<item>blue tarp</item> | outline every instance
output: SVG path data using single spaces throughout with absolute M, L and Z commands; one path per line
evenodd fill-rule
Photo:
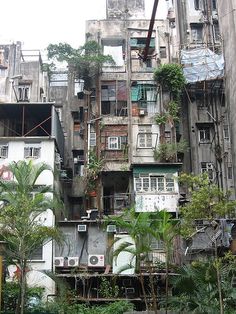
M 189 50 L 181 50 L 181 63 L 183 66 L 183 70 L 185 78 L 188 83 L 192 83 L 200 81 L 222 78 L 224 75 L 224 62 L 223 55 L 219 55 L 207 48 L 197 48 Z

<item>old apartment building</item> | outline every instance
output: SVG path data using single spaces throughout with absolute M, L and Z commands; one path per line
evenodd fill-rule
M 20 41 L 15 44 L 0 45 L 0 167 L 3 179 L 8 180 L 13 180 L 12 175 L 7 169 L 7 165 L 13 161 L 24 160 L 34 160 L 35 163 L 44 162 L 51 166 L 54 169 L 59 168 L 64 154 L 64 138 L 58 116 L 53 103 L 47 102 L 48 84 L 47 73 L 42 70 L 42 61 L 39 51 L 26 51 L 22 50 Z M 31 258 L 30 264 L 31 270 L 28 275 L 29 280 L 32 284 L 41 285 L 46 288 L 45 293 L 47 295 L 55 292 L 55 285 L 53 281 L 40 271 L 42 270 L 53 271 L 53 244 L 51 240 L 34 253 Z M 37 185 L 50 185 L 59 191 L 59 180 L 55 180 L 52 174 L 45 172 L 39 178 Z M 39 217 L 40 221 L 46 226 L 52 226 L 56 223 L 53 211 L 49 209 Z M 10 275 L 14 276 L 15 267 L 9 267 Z
M 115 298 L 132 300 L 142 310 L 144 302 L 139 281 L 133 266 L 119 273 L 120 269 L 131 260 L 130 254 L 123 251 L 117 259 L 110 258 L 113 241 L 119 238 L 119 244 L 132 240 L 125 230 L 120 229 L 114 224 L 104 224 L 105 217 L 119 216 L 126 208 L 134 207 L 136 212 L 153 212 L 165 208 L 174 218 L 178 218 L 180 199 L 186 200 L 185 191 L 178 185 L 178 175 L 181 170 L 197 174 L 207 172 L 211 180 L 224 190 L 235 190 L 234 170 L 233 131 L 230 126 L 234 118 L 232 81 L 226 81 L 226 94 L 224 80 L 224 64 L 216 1 L 201 0 L 167 1 L 168 13 L 166 20 L 152 20 L 153 24 L 150 30 L 150 19 L 145 18 L 144 0 L 106 0 L 106 19 L 86 21 L 86 39 L 98 41 L 104 54 L 112 55 L 116 65 L 104 65 L 101 74 L 89 91 L 84 88 L 84 82 L 76 78 L 70 68 L 54 71 L 49 79 L 43 69 L 39 53 L 22 51 L 20 43 L 0 46 L 0 166 L 7 165 L 10 161 L 29 158 L 47 163 L 60 172 L 60 183 L 48 177 L 42 178 L 42 184 L 53 184 L 62 191 L 66 210 L 55 219 L 65 237 L 65 245 L 59 246 L 50 243 L 39 252 L 32 264 L 35 269 L 55 270 L 57 276 L 67 281 L 76 292 L 78 299 L 96 303 L 115 300 L 102 295 L 100 287 L 103 278 L 111 283 L 115 276 L 119 289 L 119 295 Z M 168 121 L 163 127 L 156 123 L 156 115 L 164 111 L 170 100 L 169 92 L 161 88 L 154 80 L 153 73 L 159 64 L 181 62 L 187 83 L 181 99 L 180 122 L 176 125 Z M 211 227 L 204 225 L 208 232 L 208 239 L 201 233 L 197 232 L 187 252 L 184 245 L 177 243 L 176 252 L 187 260 L 195 259 L 199 250 L 210 251 L 214 234 Z M 157 153 L 162 143 L 173 144 L 182 140 L 187 141 L 189 149 L 183 154 L 176 154 L 169 159 L 160 157 Z M 154 242 L 150 262 L 165 262 L 165 253 L 160 242 Z M 219 246 L 228 246 L 228 240 L 223 230 L 217 237 Z M 156 285 L 161 289 L 165 286 L 162 274 L 158 272 Z M 53 225 L 55 217 L 49 212 L 44 221 Z M 229 39 L 225 45 L 226 66 L 228 46 L 232 44 Z M 54 293 L 53 284 L 48 283 L 48 294 Z M 200 220 L 195 228 L 202 230 L 204 222 Z M 232 227 L 232 222 L 225 221 L 222 225 Z M 4 178 L 11 179 L 8 173 L 4 173 Z M 144 269 L 144 278 L 150 274 Z

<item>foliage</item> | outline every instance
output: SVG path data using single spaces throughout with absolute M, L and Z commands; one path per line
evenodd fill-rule
M 3 298 L 4 302 L 3 307 L 4 312 L 10 312 L 14 313 L 14 311 L 16 308 L 17 300 L 20 290 L 18 283 L 14 282 L 5 282 L 3 286 Z M 39 302 L 41 301 L 42 295 L 44 289 L 39 287 L 27 287 L 26 292 L 26 307 L 29 308 L 30 306 L 30 302 L 33 298 L 37 300 Z
M 154 78 L 158 84 L 159 83 L 164 89 L 168 89 L 172 95 L 174 100 L 178 100 L 181 92 L 185 84 L 185 78 L 182 69 L 181 65 L 173 63 L 171 64 L 166 64 L 162 65 L 155 70 L 154 74 Z
M 140 282 L 141 284 L 146 306 L 148 308 L 146 293 L 143 280 L 141 265 L 146 263 L 149 273 L 149 281 L 151 289 L 152 299 L 152 305 L 156 314 L 157 312 L 157 308 L 156 299 L 157 301 L 156 292 L 154 286 L 153 270 L 148 268 L 149 266 L 149 253 L 153 252 L 151 244 L 153 239 L 164 242 L 166 257 L 165 269 L 168 277 L 168 268 L 169 258 L 172 246 L 173 240 L 177 233 L 178 228 L 177 221 L 173 220 L 170 214 L 164 210 L 162 211 L 152 213 L 148 212 L 135 212 L 135 207 L 124 211 L 122 215 L 117 217 L 113 217 L 107 220 L 112 222 L 112 223 L 126 231 L 133 241 L 127 241 L 118 246 L 113 252 L 113 256 L 116 257 L 122 252 L 127 252 L 133 255 L 133 262 L 135 259 L 135 271 L 140 274 Z M 130 263 L 121 268 L 121 271 L 132 268 L 134 263 Z M 166 291 L 168 295 L 168 286 Z M 166 284 L 168 285 L 168 279 Z M 117 240 L 119 240 L 118 236 Z
M 26 271 L 27 263 L 30 258 L 32 253 L 46 242 L 52 239 L 60 241 L 60 234 L 57 228 L 45 226 L 39 223 L 39 218 L 42 213 L 50 209 L 55 209 L 59 203 L 54 201 L 49 195 L 54 195 L 51 186 L 47 186 L 37 185 L 37 181 L 40 175 L 45 171 L 52 172 L 51 168 L 47 165 L 42 163 L 35 164 L 31 161 L 20 161 L 11 163 L 7 168 L 13 173 L 14 181 L 6 181 L 0 178 L 0 200 L 2 203 L 0 214 L 0 233 L 1 239 L 7 242 L 6 255 L 9 260 L 17 264 L 20 270 L 20 278 L 19 282 L 21 295 L 18 296 L 18 308 L 21 308 L 21 314 L 24 310 L 24 295 L 26 287 Z
M 72 70 L 73 69 L 77 77 L 85 80 L 85 88 L 87 89 L 91 88 L 91 79 L 100 73 L 102 66 L 106 63 L 110 64 L 114 64 L 114 61 L 110 55 L 103 55 L 101 47 L 96 41 L 87 41 L 84 45 L 77 49 L 72 48 L 69 44 L 65 43 L 54 44 L 50 44 L 47 48 L 48 52 L 48 59 L 55 59 L 60 62 L 66 61 Z
M 187 151 L 188 149 L 188 143 L 184 140 L 181 139 L 179 142 L 175 143 L 159 143 L 158 147 L 154 152 L 154 159 L 157 160 L 168 161 L 172 161 L 177 158 L 176 157 L 177 153 L 183 153 Z
M 229 217 L 235 213 L 236 201 L 232 201 L 229 199 L 230 195 L 229 191 L 225 192 L 223 191 L 216 185 L 211 182 L 207 174 L 205 173 L 198 175 L 186 174 L 184 173 L 180 175 L 179 179 L 182 184 L 185 184 L 188 189 L 189 199 L 190 201 L 180 208 L 180 211 L 182 219 L 182 234 L 187 237 L 193 232 L 195 225 L 195 219 L 203 219 L 212 220 L 218 218 Z
M 175 101 L 170 101 L 168 105 L 167 111 L 163 113 L 160 113 L 156 114 L 155 118 L 155 122 L 159 125 L 166 124 L 168 121 L 173 127 L 174 123 L 175 122 L 179 122 L 179 106 L 177 102 Z
M 168 115 L 169 117 L 168 113 L 164 112 L 166 113 L 159 113 L 155 115 L 155 120 L 156 124 L 160 125 L 165 124 L 166 124 L 168 120 Z
M 49 79 L 51 78 L 52 74 L 56 67 L 54 63 L 52 62 L 50 63 L 43 63 L 41 67 L 43 72 L 47 72 Z
M 58 300 L 54 300 L 56 301 L 43 305 L 45 306 L 39 306 L 32 309 L 28 312 L 25 313 L 30 314 L 84 314 L 122 314 L 125 312 L 133 309 L 133 305 L 132 304 L 125 301 L 119 301 L 103 305 L 97 306 L 91 306 L 84 304 L 78 304 L 73 302 L 67 303 L 69 302 L 63 302 L 63 303 Z
M 97 179 L 98 175 L 102 168 L 103 164 L 103 160 L 98 158 L 95 151 L 91 150 L 89 152 L 89 159 L 88 163 L 86 167 L 87 173 L 87 175 L 90 179 L 95 180 Z
M 173 277 L 172 282 L 174 288 L 173 293 L 173 297 L 170 298 L 169 303 L 169 309 L 174 311 L 176 313 L 191 313 L 206 314 L 220 313 L 220 307 L 218 294 L 217 273 L 217 267 L 219 267 L 220 272 L 222 292 L 224 307 L 224 313 L 230 314 L 235 312 L 236 300 L 236 288 L 232 284 L 232 278 L 236 275 L 235 260 L 235 256 L 231 256 L 230 258 L 228 257 L 202 262 L 198 261 L 191 264 L 182 266 L 179 270 L 179 276 Z
M 89 160 L 86 167 L 86 192 L 90 192 L 95 190 L 94 189 L 96 188 L 96 181 L 103 166 L 103 160 L 97 157 L 96 153 L 94 150 L 90 150 L 89 153 Z
M 119 293 L 119 287 L 117 285 L 110 283 L 108 279 L 104 277 L 100 279 L 102 280 L 101 281 L 100 286 L 98 291 L 101 295 L 102 297 L 107 298 L 114 298 L 118 297 Z

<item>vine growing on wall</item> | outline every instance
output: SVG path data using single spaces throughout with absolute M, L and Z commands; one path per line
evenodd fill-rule
M 155 118 L 155 122 L 159 125 L 163 125 L 167 123 L 168 121 L 173 127 L 174 123 L 179 122 L 179 106 L 177 102 L 176 101 L 172 101 L 168 103 L 167 111 L 165 112 L 156 114 Z

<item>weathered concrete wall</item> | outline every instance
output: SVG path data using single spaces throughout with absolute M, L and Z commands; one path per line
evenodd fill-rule
M 222 0 L 218 0 L 218 5 L 219 19 L 221 32 L 223 39 L 223 43 L 225 62 L 225 72 L 226 94 L 226 100 L 229 111 L 230 123 L 231 136 L 232 150 L 233 166 L 234 172 L 234 177 L 236 177 L 236 128 L 236 123 L 235 125 L 236 117 L 236 67 L 235 62 L 236 40 L 236 2 L 233 0 L 224 1 Z
M 123 19 L 127 18 L 132 19 L 144 18 L 145 8 L 145 4 L 144 0 L 107 0 L 107 19 Z

